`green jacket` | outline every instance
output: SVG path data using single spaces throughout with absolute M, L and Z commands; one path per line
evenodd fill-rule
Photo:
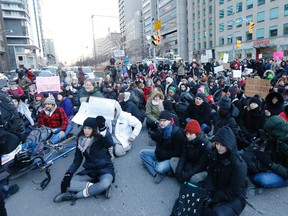
M 273 150 L 272 155 L 273 163 L 270 169 L 277 174 L 284 178 L 288 178 L 288 124 L 284 119 L 279 116 L 273 116 L 269 118 L 268 118 L 264 125 L 264 130 L 268 132 L 270 134 L 275 138 L 277 139 L 276 144 L 277 145 Z
M 83 102 L 88 102 L 90 96 L 99 97 L 103 97 L 102 93 L 95 87 L 93 91 L 89 92 L 86 91 L 85 88 L 83 88 L 79 91 L 81 91 L 79 94 L 79 98 L 80 104 Z
M 155 122 L 159 120 L 159 117 L 161 110 L 160 110 L 158 105 L 154 105 L 152 104 L 152 100 L 155 96 L 159 96 L 160 98 L 160 103 L 162 103 L 164 97 L 162 93 L 154 90 L 148 100 L 146 106 L 146 110 L 145 114 L 147 118 Z

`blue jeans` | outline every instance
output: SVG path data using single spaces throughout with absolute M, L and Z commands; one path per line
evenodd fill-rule
M 170 170 L 171 169 L 170 164 L 170 160 L 166 160 L 159 162 L 156 157 L 155 152 L 154 150 L 150 149 L 145 149 L 140 151 L 140 157 L 151 175 L 154 176 L 158 173 L 163 174 L 164 174 Z
M 272 172 L 268 172 L 266 173 L 259 173 L 253 176 L 252 178 L 253 182 L 254 182 L 261 187 L 267 188 L 271 188 L 284 187 L 288 186 L 288 179 L 285 179 L 278 175 Z
M 54 144 L 58 143 L 62 140 L 72 131 L 73 127 L 71 123 L 69 123 L 64 133 L 64 136 L 61 135 L 61 131 L 57 133 L 52 135 L 50 139 L 50 141 Z

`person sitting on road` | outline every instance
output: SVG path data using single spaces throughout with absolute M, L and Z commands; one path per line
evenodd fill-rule
M 156 144 L 156 150 L 150 149 L 144 149 L 140 151 L 140 157 L 151 175 L 154 177 L 154 183 L 158 184 L 162 181 L 165 176 L 165 174 L 171 171 L 170 162 L 171 157 L 180 157 L 181 155 L 183 146 L 185 142 L 185 136 L 183 131 L 179 127 L 172 123 L 172 116 L 170 112 L 165 110 L 160 113 L 159 120 L 159 129 L 155 138 Z
M 49 138 L 48 144 L 55 144 L 59 142 L 63 139 L 70 133 L 72 129 L 72 125 L 68 125 L 68 118 L 65 112 L 61 107 L 57 107 L 55 100 L 55 99 L 52 95 L 47 98 L 46 99 L 44 103 L 45 105 L 44 109 L 40 112 L 38 120 L 38 126 L 42 125 L 51 128 L 53 134 L 50 139 Z
M 159 121 L 159 118 L 160 112 L 164 110 L 163 103 L 164 95 L 160 92 L 157 90 L 153 90 L 153 91 L 146 104 L 146 124 L 147 128 L 153 130 L 157 129 Z
M 25 101 L 25 97 L 23 89 L 19 86 L 18 85 L 15 81 L 9 81 L 9 85 L 8 83 L 9 90 L 8 90 L 5 92 L 9 95 L 13 95 L 18 96 L 21 100 L 22 98 L 24 102 Z
M 274 115 L 267 119 L 264 125 L 264 129 L 268 137 L 269 141 L 265 148 L 265 151 L 259 150 L 254 152 L 257 158 L 268 170 L 267 172 L 263 172 L 256 174 L 252 177 L 252 181 L 261 187 L 269 188 L 284 187 L 288 185 L 288 123 L 284 119 L 279 116 Z
M 106 120 L 106 123 L 112 136 L 114 144 L 115 144 L 114 151 L 115 155 L 119 157 L 125 155 L 132 147 L 132 143 L 139 134 L 142 128 L 142 123 L 135 117 L 129 113 L 124 111 L 122 111 L 121 107 L 118 101 L 116 101 L 115 104 L 114 119 L 112 120 Z
M 74 115 L 73 105 L 71 101 L 67 96 L 66 98 L 65 92 L 59 92 L 57 96 L 58 104 L 59 102 L 59 107 L 61 107 L 65 112 L 68 118 L 68 119 L 72 119 L 72 118 Z
M 202 131 L 200 126 L 197 120 L 191 119 L 187 124 L 185 128 L 186 136 L 186 141 L 180 158 L 174 157 L 170 159 L 170 164 L 172 169 L 175 174 L 176 179 L 181 183 L 188 181 L 192 183 L 198 183 L 204 181 L 207 176 L 208 156 L 212 148 L 212 145 L 209 139 L 207 139 Z
M 246 204 L 245 195 L 247 168 L 245 161 L 237 154 L 237 148 L 236 139 L 230 127 L 224 126 L 218 130 L 214 137 L 211 140 L 214 146 L 209 157 L 208 175 L 205 181 L 204 189 L 207 189 L 207 196 L 204 201 L 202 211 L 202 216 L 218 215 L 225 216 L 240 215 Z
M 70 201 L 74 201 L 77 199 L 84 198 L 97 195 L 106 192 L 106 197 L 109 198 L 111 197 L 111 183 L 115 180 L 115 176 L 114 167 L 108 149 L 110 146 L 106 145 L 110 143 L 105 141 L 103 136 L 99 134 L 97 124 L 95 118 L 88 117 L 83 124 L 83 129 L 79 132 L 77 141 L 77 145 L 73 162 L 67 171 L 61 183 L 61 193 L 54 198 L 54 202 Z M 81 165 L 83 160 L 84 158 L 83 170 L 74 175 Z
M 103 97 L 102 93 L 99 91 L 96 85 L 96 83 L 94 79 L 86 79 L 84 82 L 84 87 L 77 93 L 79 93 L 78 96 L 80 104 L 83 102 L 89 102 L 89 98 L 92 96 L 97 97 Z

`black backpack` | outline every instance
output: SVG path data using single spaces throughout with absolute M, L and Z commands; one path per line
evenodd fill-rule
M 19 144 L 22 140 L 25 130 L 24 122 L 23 121 L 18 112 L 10 96 L 8 95 L 4 92 L 0 90 L 0 154 L 6 154 L 12 152 Z

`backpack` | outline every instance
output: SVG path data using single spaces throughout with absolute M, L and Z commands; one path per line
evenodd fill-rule
M 12 152 L 19 144 L 22 141 L 25 130 L 25 128 L 24 123 L 17 110 L 10 96 L 5 93 L 6 92 L 0 91 L 0 154 L 6 154 Z
M 52 133 L 51 129 L 42 125 L 43 126 L 41 126 L 37 128 L 33 129 L 27 137 L 25 141 L 25 143 L 34 142 L 38 144 L 39 143 L 45 142 L 52 134 Z

